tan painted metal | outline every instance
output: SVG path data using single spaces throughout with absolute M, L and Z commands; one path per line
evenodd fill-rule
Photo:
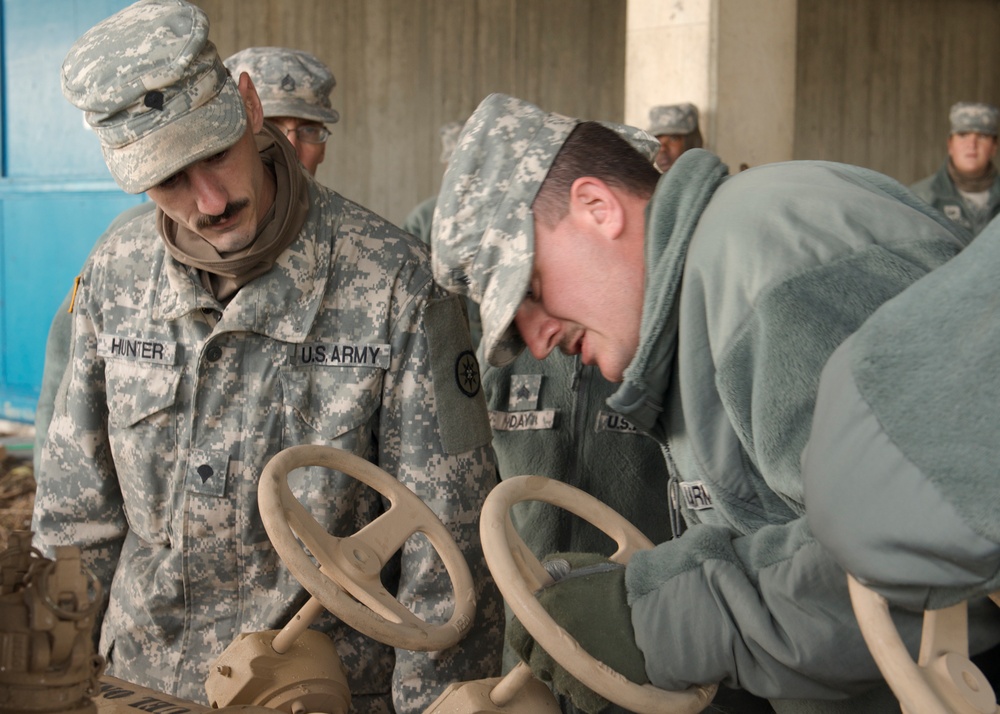
M 31 546 L 32 532 L 16 531 L 11 534 L 8 547 L 0 556 L 0 711 L 4 714 L 91 714 L 97 710 L 91 698 L 96 694 L 104 660 L 96 654 L 92 636 L 95 620 L 103 595 L 100 583 L 82 563 L 79 547 L 57 546 L 54 559 L 48 559 Z
M 1000 714 L 995 695 L 986 677 L 969 659 L 967 605 L 962 603 L 943 609 L 926 611 L 920 650 L 917 662 L 912 659 L 892 621 L 886 599 L 848 575 L 850 597 L 862 634 L 880 670 L 899 701 L 904 714 Z M 999 604 L 998 593 L 991 598 Z
M 292 574 L 320 603 L 356 630 L 381 642 L 409 650 L 436 651 L 455 645 L 467 632 L 475 616 L 476 602 L 471 574 L 462 553 L 441 521 L 411 490 L 377 466 L 349 452 L 321 445 L 300 445 L 283 450 L 269 462 L 262 473 L 258 494 L 261 516 L 271 542 Z M 296 468 L 314 465 L 338 470 L 365 483 L 390 500 L 390 508 L 351 537 L 339 538 L 329 534 L 293 495 L 287 483 L 287 474 Z M 454 587 L 456 605 L 450 619 L 444 624 L 430 624 L 417 617 L 383 587 L 379 576 L 383 567 L 411 535 L 423 533 L 440 555 Z
M 540 645 L 573 676 L 610 701 L 640 714 L 693 714 L 707 708 L 715 694 L 718 684 L 695 686 L 681 692 L 672 692 L 631 682 L 587 653 L 573 637 L 556 623 L 532 594 L 553 580 L 517 533 L 509 514 L 513 505 L 523 501 L 540 501 L 560 507 L 588 521 L 614 540 L 619 547 L 610 560 L 625 564 L 637 550 L 650 548 L 654 545 L 634 526 L 601 501 L 565 483 L 539 476 L 517 476 L 505 480 L 492 490 L 485 502 L 480 524 L 482 544 L 488 565 L 507 604 Z

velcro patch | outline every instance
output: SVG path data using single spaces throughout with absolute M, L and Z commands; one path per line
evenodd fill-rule
M 598 414 L 596 426 L 596 432 L 602 432 L 607 431 L 621 433 L 638 433 L 638 429 L 634 425 L 619 414 L 615 412 L 602 410 Z
M 177 342 L 155 340 L 138 337 L 127 337 L 105 334 L 101 334 L 98 338 L 97 352 L 100 357 L 105 358 L 147 362 L 166 365 L 173 365 L 175 361 Z
M 714 508 L 710 493 L 705 483 L 701 481 L 693 481 L 691 482 L 681 482 L 680 487 L 683 500 L 685 505 L 692 510 L 702 510 Z
M 548 410 L 505 412 L 491 410 L 489 414 L 491 428 L 496 431 L 513 431 L 554 429 L 557 410 L 550 409 Z
M 349 367 L 366 366 L 384 369 L 388 369 L 390 361 L 391 346 L 386 344 L 342 343 L 309 343 L 297 345 L 293 359 L 293 364 L 298 366 L 315 365 L 338 367 Z
M 441 443 L 447 453 L 458 454 L 488 444 L 492 435 L 486 413 L 486 405 L 481 383 L 481 376 L 477 359 L 473 350 L 462 298 L 458 294 L 429 302 L 424 313 L 424 324 L 430 352 L 430 361 L 437 404 L 437 416 Z
M 509 411 L 524 411 L 537 409 L 539 400 L 543 375 L 537 374 L 511 375 L 510 382 L 508 406 Z

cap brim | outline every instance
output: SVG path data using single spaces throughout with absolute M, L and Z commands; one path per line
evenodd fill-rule
M 204 104 L 137 140 L 119 148 L 102 147 L 105 160 L 114 179 L 125 192 L 135 194 L 144 192 L 165 180 L 186 166 L 225 150 L 235 144 L 247 130 L 247 120 L 242 99 L 234 82 L 227 80 L 217 95 Z
M 514 249 L 509 238 L 504 243 L 506 258 L 503 279 L 489 279 L 480 307 L 480 316 L 483 329 L 483 353 L 488 363 L 497 367 L 502 367 L 514 361 L 526 347 L 514 322 L 517 311 L 528 290 L 533 262 L 534 250 L 534 221 L 533 212 L 529 210 L 514 234 L 522 239 L 522 245 Z M 490 240 L 490 229 L 483 236 L 484 243 Z
M 261 101 L 265 118 L 280 117 L 289 117 L 331 124 L 339 122 L 339 113 L 335 109 L 319 107 L 304 101 L 269 101 L 263 98 Z

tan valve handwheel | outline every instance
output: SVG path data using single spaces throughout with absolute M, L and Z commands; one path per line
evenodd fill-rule
M 471 573 L 461 551 L 442 522 L 411 490 L 375 465 L 351 453 L 328 446 L 303 444 L 280 451 L 263 469 L 258 495 L 261 517 L 272 544 L 292 574 L 320 603 L 352 628 L 383 643 L 409 650 L 432 651 L 451 647 L 466 634 L 474 618 L 476 603 Z M 329 534 L 293 495 L 286 480 L 290 471 L 304 466 L 319 466 L 337 470 L 370 486 L 390 501 L 390 508 L 351 537 L 341 538 Z M 380 570 L 412 534 L 423 533 L 442 558 L 454 589 L 456 605 L 448 622 L 434 625 L 418 618 L 381 585 Z
M 968 628 L 967 605 L 963 602 L 948 608 L 925 611 L 918 663 L 913 660 L 892 621 L 886 599 L 848 575 L 849 594 L 862 634 L 876 663 L 906 714 L 992 714 L 1000 712 L 995 695 L 987 679 L 968 657 Z M 993 599 L 1000 604 L 995 593 Z
M 556 623 L 532 593 L 553 581 L 517 533 L 510 517 L 511 506 L 522 501 L 540 501 L 560 507 L 584 519 L 600 529 L 617 543 L 618 548 L 610 559 L 625 564 L 637 550 L 652 548 L 653 544 L 635 527 L 603 502 L 565 483 L 539 476 L 518 476 L 505 480 L 492 490 L 485 502 L 480 527 L 485 557 L 504 599 L 518 619 L 545 651 L 578 680 L 609 700 L 639 714 L 657 714 L 668 711 L 674 714 L 694 714 L 709 706 L 718 685 L 695 686 L 680 692 L 673 692 L 631 682 L 587 653 L 572 636 Z

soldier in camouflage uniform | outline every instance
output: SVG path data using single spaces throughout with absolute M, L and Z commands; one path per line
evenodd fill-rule
M 347 668 L 354 712 L 421 712 L 448 683 L 498 673 L 503 611 L 480 551 L 477 514 L 496 477 L 478 373 L 459 298 L 446 296 L 433 282 L 426 247 L 380 218 L 318 184 L 299 169 L 290 144 L 265 122 L 250 76 L 230 77 L 209 40 L 205 13 L 182 0 L 142 0 L 94 27 L 74 45 L 63 64 L 63 90 L 98 134 L 109 169 L 124 191 L 147 192 L 156 208 L 118 224 L 87 263 L 80 277 L 74 308 L 72 355 L 41 459 L 33 526 L 40 549 L 76 543 L 109 593 L 98 645 L 111 675 L 202 703 L 208 666 L 239 633 L 282 627 L 308 597 L 273 552 L 257 509 L 257 481 L 266 462 L 283 448 L 299 444 L 327 444 L 348 450 L 377 464 L 415 492 L 444 521 L 468 560 L 477 588 L 477 618 L 466 638 L 448 651 L 420 654 L 380 645 L 325 615 L 313 626 L 331 634 Z M 293 492 L 334 536 L 350 535 L 386 509 L 384 498 L 345 475 L 310 467 L 289 478 Z M 423 537 L 414 537 L 382 576 L 404 604 L 425 620 L 442 623 L 452 610 L 451 586 L 442 564 Z
M 690 149 L 703 147 L 703 139 L 699 126 L 698 108 L 689 103 L 662 105 L 652 107 L 649 112 L 649 125 L 648 132 L 658 139 L 660 147 L 655 159 L 656 166 L 662 172 L 668 171 L 680 155 Z
M 544 607 L 586 649 L 631 681 L 678 691 L 694 684 L 721 682 L 768 699 L 779 714 L 899 711 L 856 625 L 844 571 L 812 536 L 803 498 L 800 458 L 809 434 L 819 375 L 831 352 L 885 302 L 957 255 L 970 237 L 889 177 L 861 168 L 813 160 L 763 166 L 731 176 L 718 158 L 701 148 L 685 152 L 667 174 L 658 174 L 643 154 L 603 125 L 546 112 L 518 98 L 491 94 L 467 121 L 443 181 L 432 236 L 434 276 L 445 288 L 469 294 L 480 302 L 484 336 L 479 349 L 490 364 L 503 367 L 527 348 L 540 360 L 556 348 L 599 366 L 604 377 L 621 383 L 607 405 L 664 446 L 676 512 L 687 530 L 632 557 L 627 567 L 575 568 L 605 559 L 595 553 L 562 555 L 564 577 L 539 595 Z M 520 625 L 507 627 L 507 640 L 539 676 L 550 679 L 584 711 L 599 711 L 606 703 L 552 664 Z M 970 607 L 970 650 L 977 654 L 1000 642 L 1000 610 L 986 600 Z M 918 642 L 923 617 L 901 612 L 896 620 L 906 643 Z
M 997 152 L 998 116 L 1000 112 L 995 106 L 981 103 L 959 102 L 952 106 L 949 113 L 950 131 L 947 143 L 948 156 L 943 166 L 935 173 L 910 186 L 914 193 L 973 235 L 978 235 L 992 219 L 1000 213 L 1000 178 L 993 160 Z
M 318 166 L 324 159 L 329 131 L 325 124 L 339 122 L 339 114 L 331 105 L 330 95 L 336 84 L 335 77 L 326 65 L 313 55 L 304 51 L 279 47 L 253 47 L 239 51 L 223 62 L 234 78 L 245 72 L 249 74 L 257 89 L 265 118 L 280 129 L 292 145 L 299 159 L 310 174 L 315 176 Z
M 319 60 L 312 55 L 298 50 L 275 47 L 254 47 L 237 53 L 224 61 L 233 78 L 245 71 L 251 76 L 260 97 L 265 119 L 280 127 L 292 144 L 303 167 L 313 176 L 325 157 L 326 145 L 330 133 L 325 124 L 339 122 L 339 112 L 332 108 L 330 95 L 336 83 L 332 72 Z M 67 365 L 71 326 L 69 310 L 71 295 L 67 294 L 53 318 L 47 338 L 44 370 L 35 417 L 35 471 L 39 465 L 38 461 L 51 417 L 56 392 Z M 148 204 L 131 210 L 140 212 L 153 209 Z M 106 232 L 98 240 L 91 252 L 106 237 Z

